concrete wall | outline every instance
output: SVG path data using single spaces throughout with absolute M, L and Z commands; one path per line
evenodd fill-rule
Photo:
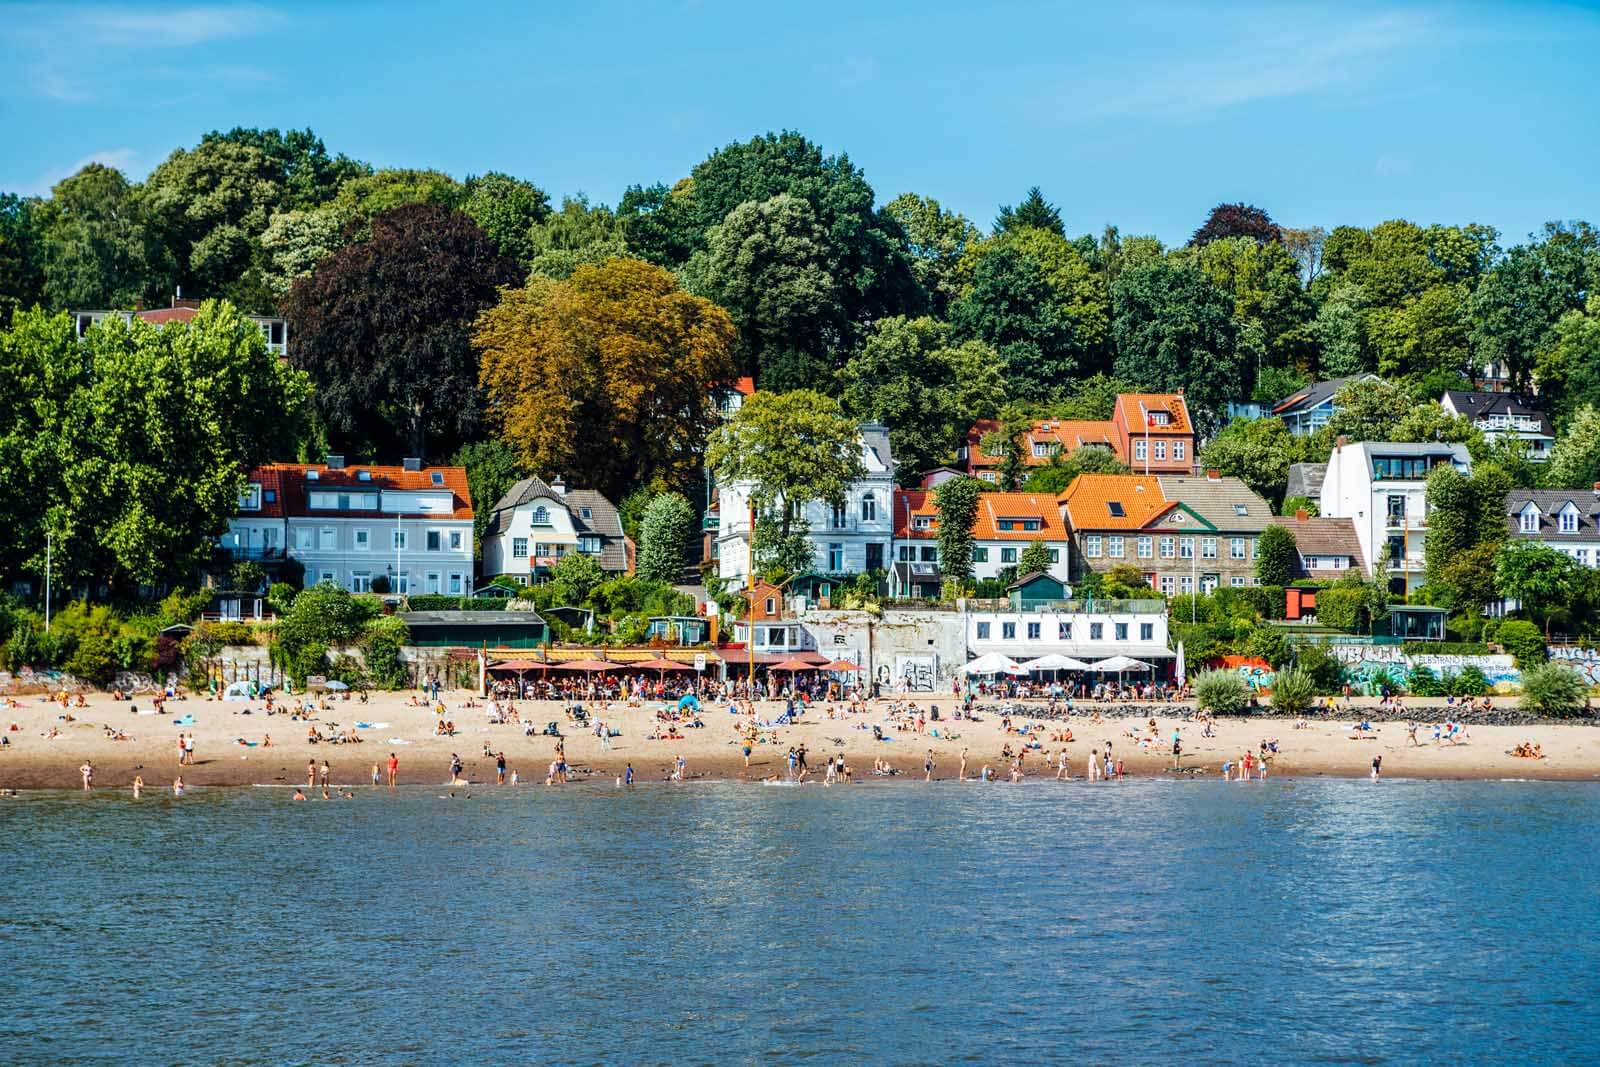
M 887 692 L 896 690 L 950 692 L 956 669 L 966 662 L 963 615 L 955 611 L 911 610 L 890 610 L 879 616 L 863 611 L 810 611 L 802 619 L 803 624 L 815 641 L 817 650 L 831 659 L 848 659 L 870 670 L 872 678 Z

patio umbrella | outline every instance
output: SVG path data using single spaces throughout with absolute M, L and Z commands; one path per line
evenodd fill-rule
M 670 670 L 694 670 L 691 665 L 659 658 L 631 663 L 624 665 L 627 669 L 638 669 L 655 670 L 659 672 Z
M 966 664 L 960 668 L 961 673 L 970 675 L 977 674 L 1026 674 L 1027 672 L 1012 660 L 998 653 L 989 653 Z
M 1117 655 L 1094 663 L 1090 665 L 1089 669 L 1119 673 L 1130 670 L 1151 670 L 1151 664 L 1122 655 Z
M 820 665 L 796 657 L 770 666 L 768 671 L 780 671 L 795 672 L 805 670 L 811 670 L 822 669 Z
M 581 659 L 573 661 L 551 664 L 554 669 L 561 670 L 587 672 L 597 672 L 617 669 L 624 665 L 596 659 Z
M 823 664 L 819 669 L 830 671 L 858 671 L 864 669 L 859 665 L 854 663 L 846 659 L 842 659 Z
M 336 680 L 331 680 L 325 683 L 325 688 L 332 691 L 344 691 L 350 688 L 348 684 L 342 681 Z
M 1088 663 L 1060 654 L 1048 654 L 1023 663 L 1019 665 L 1027 671 L 1054 670 L 1074 670 L 1081 671 L 1091 669 Z

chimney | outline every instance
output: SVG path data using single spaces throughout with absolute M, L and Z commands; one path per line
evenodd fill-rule
M 1216 482 L 1221 480 L 1220 469 L 1211 468 L 1206 469 L 1206 477 L 1208 481 Z
M 330 453 L 325 456 L 325 464 L 328 469 L 333 470 L 342 470 L 345 466 L 345 458 L 343 454 L 336 454 Z
M 1295 520 L 1302 523 L 1308 521 L 1309 517 L 1308 511 L 1302 508 L 1295 512 Z
M 411 472 L 420 472 L 423 468 L 422 459 L 418 457 L 404 457 L 402 463 L 402 467 L 404 471 Z
M 1347 436 L 1343 435 L 1339 435 L 1336 439 L 1335 444 L 1335 452 L 1341 451 L 1349 442 Z
M 566 493 L 566 487 L 563 479 L 558 475 L 550 484 L 551 489 L 560 497 L 564 497 Z

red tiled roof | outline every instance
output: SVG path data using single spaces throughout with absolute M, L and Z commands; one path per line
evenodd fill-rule
M 895 538 L 930 539 L 937 538 L 937 509 L 935 492 L 928 490 L 898 490 L 894 491 L 894 534 Z M 919 516 L 928 517 L 934 521 L 932 527 L 919 529 L 914 525 L 914 519 Z
M 1015 492 L 988 492 L 979 495 L 973 537 L 978 540 L 1063 541 L 1069 536 L 1057 501 L 1053 495 Z M 1008 519 L 1027 520 L 1040 519 L 1040 530 L 1000 529 L 999 522 Z
M 308 516 L 394 518 L 395 512 L 362 510 L 330 512 L 308 509 L 308 492 L 312 489 L 344 488 L 364 490 L 424 491 L 437 492 L 448 490 L 452 495 L 452 510 L 448 515 L 437 512 L 405 512 L 403 516 L 471 520 L 474 516 L 465 468 L 456 466 L 434 466 L 411 472 L 400 466 L 351 465 L 339 469 L 331 469 L 321 464 L 272 463 L 253 469 L 248 475 L 248 481 L 262 485 L 264 491 L 276 483 L 276 513 L 269 513 L 265 497 L 260 515 L 301 517 Z M 432 477 L 435 472 L 442 474 L 443 485 L 435 485 Z M 316 471 L 316 480 L 306 478 L 310 471 Z M 359 478 L 361 471 L 369 474 L 369 480 Z
M 1167 426 L 1149 426 L 1149 432 L 1153 434 L 1180 434 L 1187 435 L 1193 432 L 1183 395 L 1179 393 L 1167 394 L 1118 394 L 1117 399 L 1117 412 L 1128 432 L 1143 435 L 1146 429 L 1146 412 L 1166 411 L 1170 417 Z
M 198 313 L 198 309 L 191 307 L 173 307 L 167 308 L 139 311 L 135 313 L 135 317 L 150 324 L 161 325 L 175 321 L 188 323 L 192 321 Z
M 1165 500 L 1158 477 L 1142 475 L 1080 474 L 1058 499 L 1073 530 L 1138 529 L 1174 505 Z M 1114 515 L 1110 506 L 1113 502 L 1120 505 L 1121 515 Z

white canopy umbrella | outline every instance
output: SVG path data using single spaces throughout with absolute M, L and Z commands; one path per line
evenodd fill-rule
M 1110 672 L 1121 672 L 1129 670 L 1148 670 L 1152 668 L 1151 664 L 1122 655 L 1117 655 L 1091 664 L 1089 669 Z
M 1001 674 L 1001 673 L 1014 675 L 1026 674 L 1027 670 L 1021 667 L 1014 661 L 999 653 L 989 653 L 966 664 L 960 668 L 961 673 L 972 675 Z
M 1052 670 L 1073 670 L 1080 671 L 1092 669 L 1088 663 L 1060 654 L 1048 654 L 1020 664 L 1022 668 L 1029 671 Z

